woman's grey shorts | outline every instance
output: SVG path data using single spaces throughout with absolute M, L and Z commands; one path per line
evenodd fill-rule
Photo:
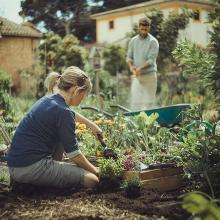
M 29 166 L 23 167 L 9 167 L 9 172 L 12 178 L 16 181 L 22 183 L 29 183 L 34 185 L 43 186 L 49 186 L 61 188 L 68 187 L 80 187 L 84 185 L 84 169 L 81 168 L 73 164 L 60 161 L 56 161 L 51 158 L 47 158 L 49 159 L 43 159 Z

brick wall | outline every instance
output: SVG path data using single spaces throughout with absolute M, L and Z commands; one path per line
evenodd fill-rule
M 22 79 L 23 80 L 19 73 L 28 69 L 31 69 L 34 64 L 37 64 L 38 60 L 38 48 L 40 41 L 41 40 L 36 38 L 20 37 L 13 37 L 3 36 L 0 40 L 0 69 L 1 69 L 7 72 L 11 75 L 13 85 L 16 90 L 17 93 L 23 92 L 28 89 L 27 86 L 24 86 L 27 88 L 22 87 L 22 85 L 26 85 L 27 84 L 22 82 Z

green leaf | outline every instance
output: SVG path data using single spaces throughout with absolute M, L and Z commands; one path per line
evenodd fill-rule
M 206 210 L 209 203 L 209 201 L 201 195 L 196 193 L 188 193 L 184 198 L 182 207 L 189 212 L 193 214 L 198 214 L 204 212 Z

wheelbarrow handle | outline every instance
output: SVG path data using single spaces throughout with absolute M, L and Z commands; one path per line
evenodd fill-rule
M 123 106 L 119 105 L 110 105 L 111 108 L 117 108 L 126 112 L 131 112 L 131 110 Z
M 98 113 L 100 113 L 107 117 L 108 118 L 112 119 L 114 116 L 111 114 L 105 111 L 102 111 L 97 108 L 89 106 L 82 106 L 81 109 L 85 109 L 92 110 Z

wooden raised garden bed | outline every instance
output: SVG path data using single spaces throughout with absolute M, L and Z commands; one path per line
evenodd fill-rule
M 170 191 L 180 188 L 182 184 L 182 175 L 183 171 L 182 167 L 167 167 L 163 168 L 156 168 L 148 169 L 144 171 L 126 171 L 124 177 L 125 181 L 134 178 L 139 178 L 142 182 L 142 187 L 146 188 L 147 189 L 154 189 L 161 192 Z M 101 158 L 96 156 L 92 157 L 93 156 L 87 158 L 89 159 L 89 160 L 93 165 L 98 166 L 98 162 L 96 161 Z
M 147 189 L 154 189 L 160 191 L 169 191 L 177 189 L 182 186 L 182 175 L 183 171 L 181 167 L 171 167 L 169 168 L 162 168 L 154 169 L 143 171 L 126 171 L 124 178 L 128 180 L 129 179 L 136 178 L 134 177 L 141 179 L 143 184 L 142 187 L 146 188 Z

